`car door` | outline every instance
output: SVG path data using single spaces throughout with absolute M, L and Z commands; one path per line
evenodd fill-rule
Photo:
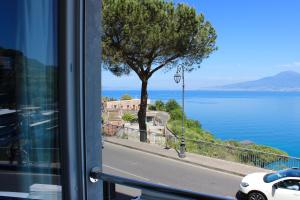
M 289 179 L 277 183 L 275 187 L 274 192 L 273 199 L 276 200 L 300 200 L 300 180 L 294 179 Z

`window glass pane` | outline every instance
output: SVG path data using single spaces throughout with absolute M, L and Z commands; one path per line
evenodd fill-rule
M 101 36 L 102 58 L 102 132 L 104 140 L 103 157 L 103 172 L 116 176 L 165 185 L 175 188 L 232 197 L 237 194 L 242 196 L 265 199 L 260 193 L 248 193 L 255 190 L 262 192 L 263 184 L 271 186 L 268 191 L 272 191 L 272 184 L 286 179 L 299 177 L 300 161 L 299 137 L 300 123 L 300 63 L 299 59 L 300 45 L 299 7 L 300 1 L 291 0 L 287 2 L 237 1 L 158 0 L 149 1 L 131 0 L 102 0 L 102 32 Z M 116 192 L 132 196 L 147 196 L 149 191 L 124 189 L 122 184 L 116 184 Z M 298 186 L 284 182 L 286 186 L 296 190 Z M 287 196 L 277 199 L 289 199 Z
M 17 196 L 41 199 L 61 199 L 60 172 L 58 113 L 58 77 L 57 54 L 57 0 L 51 0 L 36 1 L 32 0 L 9 0 L 11 1 L 0 1 L 0 24 L 1 28 L 0 39 L 0 179 L 5 181 L 0 181 L 0 196 Z
M 280 182 L 279 181 L 278 187 L 280 188 L 292 190 L 299 191 L 300 189 L 300 183 L 299 185 L 300 180 L 296 180 L 290 179 L 291 180 L 287 180 Z

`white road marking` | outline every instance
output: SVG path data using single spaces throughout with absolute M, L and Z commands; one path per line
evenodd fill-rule
M 142 179 L 146 181 L 150 181 L 150 179 L 140 176 L 136 175 L 126 171 L 113 167 L 109 166 L 110 165 L 103 164 L 103 167 L 106 167 L 116 171 L 118 171 L 125 174 L 136 177 L 137 178 Z

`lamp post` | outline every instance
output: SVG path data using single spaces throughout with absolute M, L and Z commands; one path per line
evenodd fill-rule
M 184 125 L 184 101 L 185 95 L 184 97 L 185 91 L 184 73 L 184 65 L 182 64 L 180 64 L 177 69 L 177 71 L 175 75 L 174 74 L 174 79 L 177 84 L 180 83 L 182 77 L 182 127 L 181 138 L 180 147 L 179 156 L 180 158 L 184 158 L 186 156 L 185 153 L 185 145 L 184 130 L 185 132 Z M 180 74 L 181 71 L 181 76 Z

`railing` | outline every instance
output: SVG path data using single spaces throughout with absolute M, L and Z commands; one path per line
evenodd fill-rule
M 115 186 L 116 184 L 125 186 L 141 190 L 141 199 L 146 200 L 154 199 L 165 200 L 232 200 L 232 198 L 227 197 L 215 196 L 207 194 L 193 192 L 181 189 L 176 189 L 171 187 L 140 181 L 121 177 L 103 173 L 97 171 L 92 178 L 100 179 L 104 181 L 104 199 L 107 200 L 115 199 Z
M 103 131 L 105 135 L 115 136 L 119 138 L 137 141 L 141 140 L 140 139 L 140 134 L 142 131 L 138 129 L 128 127 L 109 124 L 104 124 L 103 127 Z M 157 144 L 163 146 L 166 144 L 166 138 L 164 134 L 151 131 L 145 131 L 147 135 L 147 137 L 148 143 Z
M 257 150 L 238 147 L 233 146 L 229 145 L 214 143 L 205 141 L 197 140 L 198 141 L 186 139 L 186 147 L 189 152 L 193 152 L 202 155 L 230 161 L 238 162 L 244 164 L 251 165 L 257 167 L 274 170 L 279 170 L 287 168 L 291 168 L 295 167 L 300 168 L 300 158 L 293 157 L 284 155 L 275 154 Z
M 261 151 L 222 144 L 199 140 L 194 140 L 186 139 L 186 150 L 189 152 L 196 153 L 201 155 L 235 162 L 249 165 L 262 168 L 273 170 L 279 170 L 287 168 L 291 168 L 295 167 L 300 168 L 300 158 L 277 154 Z M 164 135 L 159 133 L 151 132 L 147 131 L 148 137 L 148 142 L 161 145 L 170 148 L 178 148 L 180 139 L 167 128 Z M 112 125 L 105 125 L 108 126 L 115 127 L 116 131 L 115 136 L 124 139 L 134 140 L 139 141 L 140 134 L 140 130 L 131 128 Z
M 275 170 L 280 170 L 288 168 L 300 168 L 300 158 L 289 156 L 271 153 L 250 149 L 232 146 L 233 145 L 228 145 L 216 143 L 200 140 L 195 140 L 185 139 L 186 145 L 186 150 L 189 152 L 196 153 L 201 155 L 220 159 L 230 161 L 236 162 L 266 169 Z M 171 147 L 176 148 L 179 146 L 178 142 L 179 140 L 178 136 L 173 133 L 172 131 L 167 128 L 168 132 L 167 142 Z

